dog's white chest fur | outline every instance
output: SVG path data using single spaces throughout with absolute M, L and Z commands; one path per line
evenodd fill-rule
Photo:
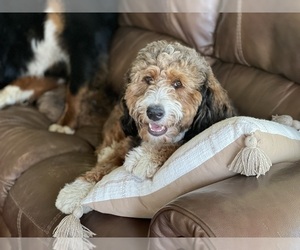
M 56 63 L 62 61 L 67 63 L 68 66 L 69 59 L 67 55 L 61 48 L 58 41 L 57 34 L 57 28 L 54 23 L 51 19 L 50 19 L 45 22 L 44 29 L 44 40 L 40 41 L 34 39 L 31 41 L 31 45 L 34 55 L 32 61 L 28 64 L 26 73 L 25 71 L 23 75 L 39 76 L 43 76 L 45 71 L 50 67 Z

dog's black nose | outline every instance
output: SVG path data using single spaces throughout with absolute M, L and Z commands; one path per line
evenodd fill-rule
M 154 121 L 158 121 L 159 120 L 164 116 L 165 112 L 163 108 L 164 107 L 162 107 L 158 105 L 152 105 L 154 106 L 149 106 L 147 109 L 147 114 L 148 118 Z

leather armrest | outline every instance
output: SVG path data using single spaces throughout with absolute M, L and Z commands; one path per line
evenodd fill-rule
M 292 163 L 286 162 L 272 166 L 270 171 L 264 176 L 257 178 L 238 175 L 214 184 L 207 186 L 186 194 L 173 201 L 160 210 L 154 217 L 151 223 L 150 228 L 149 235 L 153 237 L 260 237 L 299 237 L 300 233 L 299 229 L 300 223 L 299 209 L 300 205 L 300 190 L 299 186 L 300 178 L 300 162 Z

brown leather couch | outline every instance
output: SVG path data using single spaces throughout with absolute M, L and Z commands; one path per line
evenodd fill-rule
M 210 63 L 216 76 L 227 91 L 241 115 L 270 119 L 272 114 L 289 114 L 295 119 L 300 119 L 300 53 L 300 14 L 261 13 L 257 14 L 218 13 L 217 8 L 208 13 L 192 13 L 124 14 L 120 15 L 120 26 L 113 40 L 110 62 L 110 75 L 114 90 L 121 91 L 123 75 L 138 50 L 150 42 L 158 39 L 177 40 L 194 47 L 206 56 Z M 299 214 L 300 200 L 300 162 L 283 162 L 273 166 L 267 174 L 258 178 L 238 175 L 188 193 L 178 198 L 161 208 L 151 220 L 127 218 L 93 212 L 86 214 L 82 219 L 82 223 L 96 233 L 98 237 L 253 237 L 300 237 L 300 218 Z M 51 237 L 54 228 L 64 216 L 54 207 L 56 196 L 65 183 L 73 181 L 77 176 L 91 168 L 96 160 L 93 151 L 98 142 L 99 129 L 95 127 L 82 127 L 72 136 L 47 132 L 47 128 L 52 123 L 34 108 L 26 107 L 11 107 L 0 112 L 0 184 L 2 216 L 11 236 L 20 237 Z

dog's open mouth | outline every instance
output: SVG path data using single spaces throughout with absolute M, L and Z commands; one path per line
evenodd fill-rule
M 165 126 L 154 123 L 149 123 L 148 127 L 148 131 L 151 135 L 156 136 L 160 136 L 166 133 L 167 131 L 167 127 Z

